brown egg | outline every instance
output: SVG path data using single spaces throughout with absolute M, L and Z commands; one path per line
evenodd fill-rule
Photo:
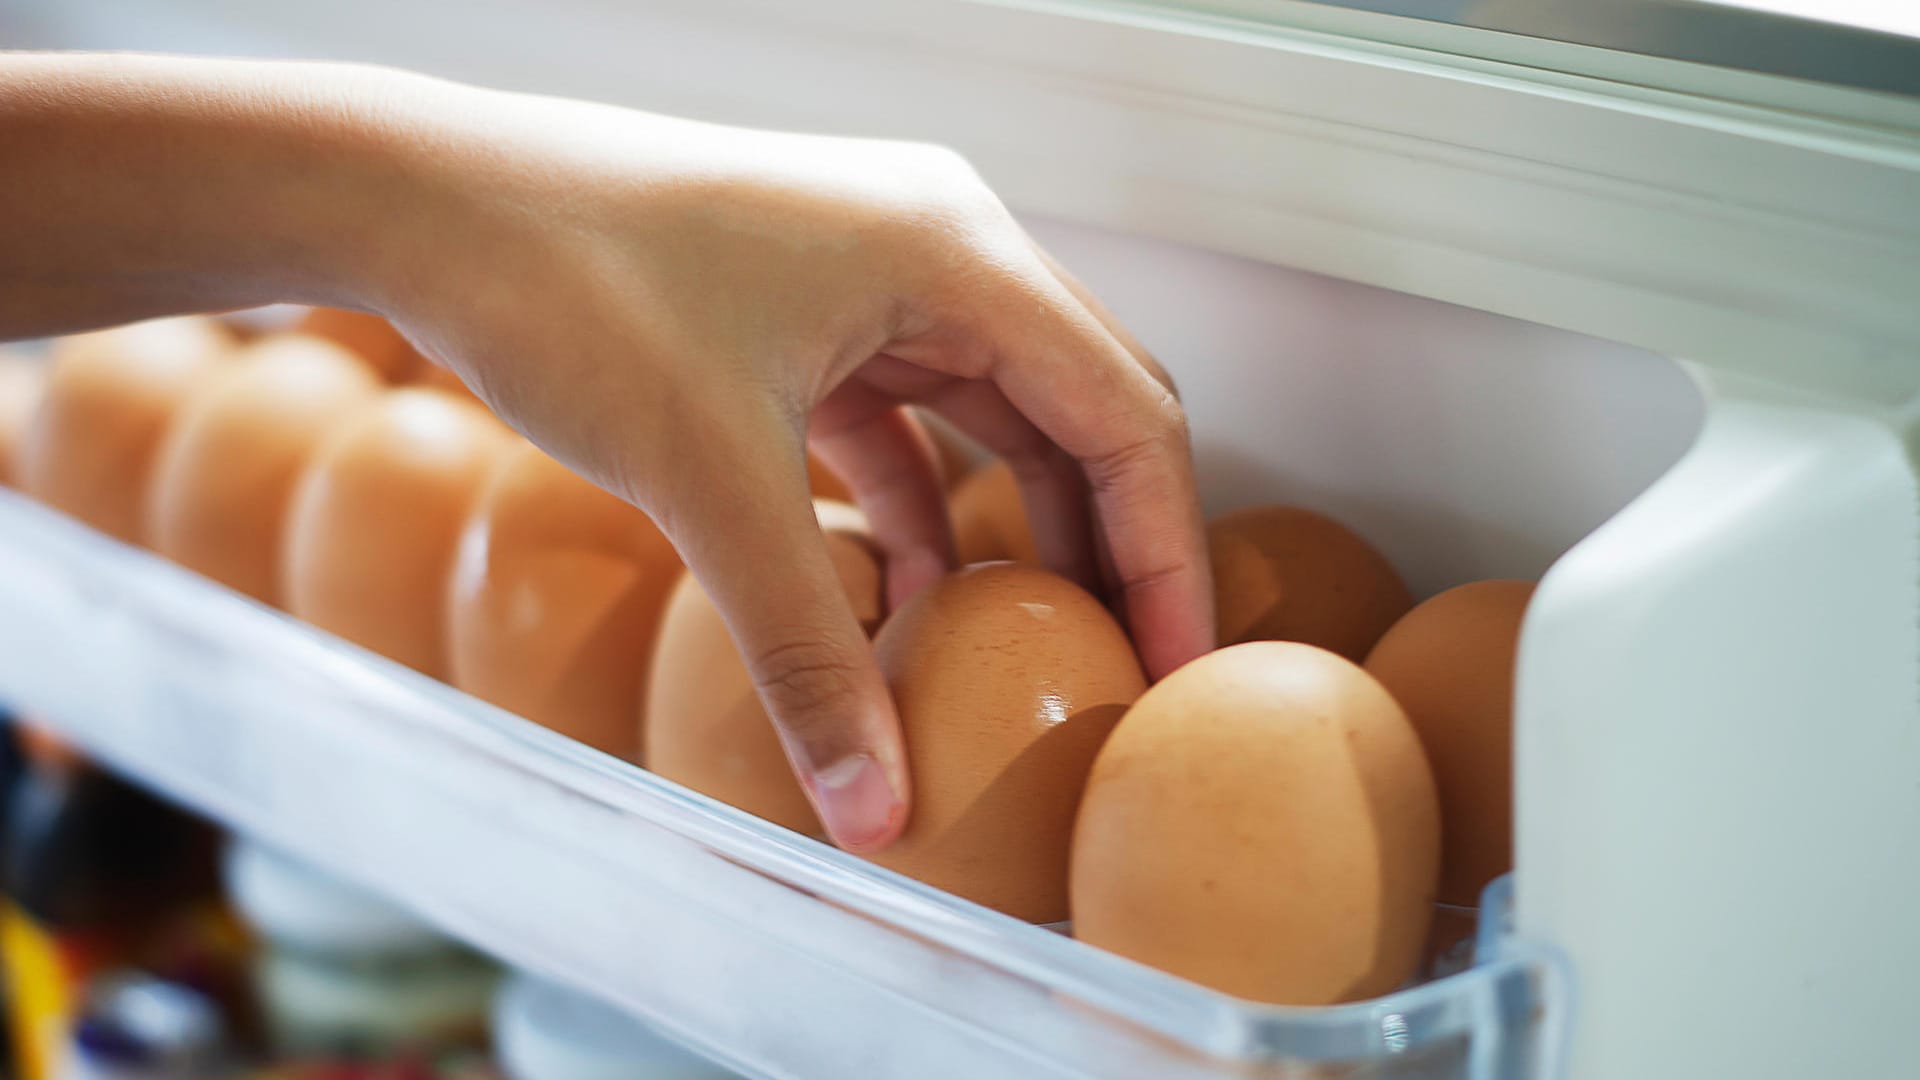
M 440 390 L 471 401 L 485 408 L 485 404 L 465 383 L 460 377 L 450 370 L 424 358 L 406 384 Z
M 682 570 L 674 547 L 642 511 L 589 483 L 532 445 L 522 442 L 500 460 L 465 528 L 449 595 L 450 681 L 458 687 L 605 752 L 629 759 L 636 757 L 648 664 L 664 604 Z
M 146 534 L 156 552 L 265 603 L 282 604 L 280 562 L 287 517 L 295 486 L 310 456 L 334 428 L 373 399 L 382 386 L 370 367 L 357 356 L 326 340 L 306 335 L 288 334 L 264 337 L 236 353 L 240 361 L 213 379 L 179 409 L 158 452 L 149 498 Z
M 1230 647 L 1197 659 L 1160 681 L 1129 710 L 1094 764 L 1074 836 L 1072 883 L 1074 933 L 1083 941 L 1243 998 L 1281 1004 L 1318 1006 L 1392 991 L 1416 972 L 1431 914 L 1439 855 L 1439 820 L 1433 781 L 1415 734 L 1392 697 L 1358 666 L 1328 651 L 1297 643 L 1261 642 Z
M 342 423 L 319 447 L 297 485 L 286 531 L 284 593 L 289 611 L 319 627 L 435 677 L 445 677 L 448 658 L 444 628 L 449 581 L 462 529 L 480 490 L 515 437 L 482 409 L 435 390 L 389 389 Z
M 644 731 L 644 764 L 659 775 L 779 825 L 808 835 L 823 836 L 823 828 L 797 780 L 717 608 L 692 575 L 683 573 L 666 607 L 653 660 Z M 853 507 L 818 499 L 815 506 L 836 570 L 861 623 L 870 633 L 882 617 L 884 589 L 880 559 L 870 539 L 865 518 Z
M 1038 565 L 1039 560 L 1017 481 L 1009 465 L 1002 460 L 972 471 L 955 489 L 949 499 L 949 512 L 954 531 L 958 557 L 961 564 L 1005 560 Z
M 1444 856 L 1438 896 L 1442 902 L 1473 907 L 1487 883 L 1512 868 L 1512 710 L 1515 658 L 1523 616 L 1534 589 L 1532 582 L 1496 580 L 1461 585 L 1425 601 L 1396 623 L 1368 656 L 1365 668 L 1388 689 L 1406 712 L 1431 761 L 1442 808 Z
M 331 340 L 350 350 L 371 365 L 383 381 L 396 384 L 410 381 L 426 361 L 405 337 L 384 318 L 370 313 L 323 307 L 315 307 L 295 325 L 297 331 Z
M 19 486 L 19 459 L 34 413 L 38 409 L 47 379 L 46 364 L 12 352 L 0 351 L 0 486 Z
M 43 398 L 22 450 L 19 469 L 24 491 L 110 535 L 129 542 L 144 542 L 147 496 L 157 451 L 176 410 L 231 361 L 232 338 L 210 318 L 188 317 L 152 321 L 65 338 L 55 346 Z
M 840 477 L 829 468 L 824 461 L 815 454 L 809 453 L 807 457 L 808 478 L 811 493 L 814 498 L 850 503 L 852 498 L 851 490 Z
M 1223 646 L 1251 640 L 1297 641 L 1319 646 L 1358 662 L 1395 621 L 1412 606 L 1412 597 L 1391 564 L 1365 540 L 1328 516 L 1298 507 L 1272 506 L 1240 510 L 1213 521 L 1208 528 L 1209 554 L 1214 576 L 1218 639 Z
M 900 839 L 873 861 L 1031 923 L 1066 919 L 1068 854 L 1074 816 L 1089 767 L 1111 728 L 1146 685 L 1138 661 L 1123 630 L 1099 602 L 1073 583 L 1036 567 L 992 562 L 962 569 L 919 593 L 889 618 L 875 639 L 876 655 L 899 709 L 914 787 L 913 812 Z

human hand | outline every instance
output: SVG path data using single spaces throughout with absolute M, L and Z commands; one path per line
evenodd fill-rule
M 1115 599 L 1154 678 L 1210 648 L 1213 631 L 1205 552 L 1183 412 L 1156 364 L 1085 290 L 1042 252 L 960 157 L 926 145 L 744 131 L 575 102 L 478 90 L 373 68 L 124 57 L 15 56 L 0 64 L 0 132 L 24 151 L 8 164 L 16 205 L 0 208 L 0 332 L 48 333 L 160 314 L 288 300 L 356 307 L 388 316 L 547 452 L 653 515 L 722 610 L 799 774 L 834 839 L 857 851 L 880 849 L 904 826 L 909 793 L 896 712 L 827 557 L 807 493 L 806 441 L 844 478 L 873 524 L 895 604 L 949 568 L 954 555 L 930 448 L 900 405 L 914 402 L 945 416 L 1012 464 L 1044 562 Z
M 854 491 L 885 556 L 894 605 L 952 567 L 951 538 L 931 450 L 900 406 L 913 402 L 943 415 L 1008 461 L 1019 478 L 1042 558 L 1055 569 L 1099 592 L 1104 569 L 1150 674 L 1159 677 L 1212 645 L 1204 546 L 1183 412 L 1152 358 L 1034 243 L 962 159 L 932 146 L 742 131 L 577 103 L 449 89 L 448 96 L 474 95 L 464 133 L 436 145 L 435 175 L 460 194 L 437 234 L 453 244 L 422 252 L 427 264 L 390 298 L 392 315 L 537 444 L 653 515 L 719 605 L 824 822 L 842 846 L 868 851 L 887 844 L 904 824 L 909 785 L 894 708 L 826 556 L 808 497 L 804 457 L 807 440 Z

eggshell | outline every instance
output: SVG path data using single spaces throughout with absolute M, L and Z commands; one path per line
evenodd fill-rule
M 211 318 L 189 317 L 150 321 L 66 338 L 55 345 L 43 397 L 22 449 L 20 471 L 24 491 L 109 535 L 131 543 L 144 542 L 147 496 L 158 449 L 177 410 L 210 378 L 231 362 L 232 338 Z
M 1066 919 L 1068 853 L 1074 818 L 1087 772 L 1104 738 L 1146 684 L 1133 649 L 1121 627 L 1098 601 L 1071 582 L 1033 566 L 991 562 L 962 569 L 916 595 L 889 618 L 875 639 L 876 655 L 900 713 L 914 788 L 913 809 L 902 837 L 873 861 L 1031 923 Z
M 336 426 L 372 400 L 382 387 L 371 368 L 355 355 L 324 339 L 287 333 L 263 338 L 236 353 L 240 361 L 213 379 L 180 408 L 158 452 L 148 504 L 147 534 L 156 552 L 265 603 L 282 604 L 280 566 L 288 512 L 296 482 L 319 444 Z
M 1431 761 L 1442 808 L 1444 854 L 1439 889 L 1440 901 L 1465 906 L 1477 905 L 1482 888 L 1512 867 L 1512 711 L 1515 659 L 1524 612 L 1535 588 L 1530 581 L 1492 580 L 1458 586 L 1425 601 L 1397 622 L 1367 657 L 1366 669 L 1387 688 L 1406 712 Z
M 1221 517 L 1208 526 L 1209 555 L 1214 577 L 1218 640 L 1224 645 L 1254 640 L 1298 641 L 1325 648 L 1357 662 L 1412 604 L 1412 596 L 1389 562 L 1361 537 L 1327 516 L 1298 507 L 1270 506 L 1241 510 Z
M 853 497 L 851 490 L 841 478 L 828 467 L 823 460 L 810 452 L 807 456 L 807 466 L 810 491 L 814 498 L 850 503 Z
M 434 677 L 444 677 L 449 663 L 444 628 L 451 571 L 465 520 L 492 469 L 514 437 L 484 410 L 440 392 L 421 389 L 387 390 L 344 422 L 320 445 L 297 485 L 287 527 L 284 567 L 288 611 L 316 625 Z
M 1431 913 L 1439 858 L 1438 808 L 1432 777 L 1411 725 L 1386 690 L 1354 664 L 1328 651 L 1297 643 L 1259 642 L 1230 647 L 1197 659 L 1157 683 L 1130 709 L 1094 763 L 1074 838 L 1072 884 L 1074 932 L 1081 940 L 1231 994 L 1272 1004 L 1313 1005 L 1355 1000 L 1390 991 L 1416 973 Z
M 586 481 L 532 445 L 521 442 L 499 461 L 465 528 L 449 595 L 450 682 L 466 691 L 618 757 L 636 758 L 648 663 L 666 598 L 682 568 L 674 547 L 643 512 Z
M 402 333 L 383 317 L 369 313 L 317 306 L 295 325 L 297 331 L 331 340 L 356 354 L 373 367 L 383 381 L 397 383 L 410 381 L 427 362 Z
M 653 660 L 644 731 L 646 766 L 661 776 L 797 832 L 818 836 L 824 832 L 797 779 L 717 608 L 692 574 L 684 573 L 669 598 Z M 870 538 L 865 518 L 851 506 L 819 500 L 815 506 L 834 566 L 862 625 L 871 633 L 883 614 L 884 587 L 880 557 Z
M 486 409 L 485 403 L 465 383 L 460 377 L 450 370 L 423 358 L 407 385 L 437 389 L 480 405 Z
M 19 459 L 34 414 L 40 404 L 47 379 L 46 366 L 41 362 L 15 353 L 0 351 L 0 486 L 19 486 Z
M 1002 460 L 972 471 L 954 490 L 949 501 L 949 514 L 954 531 L 957 553 L 961 564 L 1005 560 L 1038 565 L 1039 559 L 1017 481 L 1009 465 Z

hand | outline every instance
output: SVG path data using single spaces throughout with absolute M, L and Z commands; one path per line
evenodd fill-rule
M 963 160 L 934 146 L 749 132 L 567 102 L 459 90 L 473 119 L 437 148 L 436 175 L 459 194 L 435 237 L 460 237 L 454 248 L 422 247 L 422 268 L 391 301 L 395 318 L 542 448 L 651 513 L 721 607 L 792 758 L 835 840 L 858 851 L 883 847 L 904 825 L 909 786 L 894 707 L 825 555 L 807 495 L 806 440 L 852 488 L 886 557 L 891 602 L 899 602 L 953 566 L 950 532 L 931 451 L 900 406 L 914 402 L 940 413 L 1012 463 L 1044 560 L 1094 590 L 1102 586 L 1096 532 L 1111 555 L 1111 580 L 1149 673 L 1157 677 L 1211 647 L 1212 630 L 1202 533 L 1183 412 L 1155 363 L 1021 228 Z
M 0 334 L 53 332 L 166 313 L 287 300 L 354 306 L 388 315 L 540 446 L 655 517 L 723 611 L 799 774 L 835 840 L 858 851 L 882 848 L 904 826 L 909 796 L 897 718 L 868 646 L 839 588 L 810 509 L 804 461 L 807 440 L 849 484 L 875 528 L 896 603 L 945 571 L 954 558 L 930 450 L 900 404 L 919 403 L 944 415 L 1012 463 L 1045 562 L 1117 599 L 1149 674 L 1158 677 L 1212 646 L 1210 589 L 1184 416 L 1159 367 L 1083 288 L 1039 250 L 961 158 L 933 146 L 743 131 L 574 102 L 477 90 L 377 69 L 142 58 L 0 57 L 0 145 L 14 146 L 0 236 Z

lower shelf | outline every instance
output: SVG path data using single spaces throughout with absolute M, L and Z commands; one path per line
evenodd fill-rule
M 319 632 L 7 492 L 0 491 L 0 698 L 62 731 L 111 764 L 231 826 L 383 893 L 509 963 L 600 994 L 742 1072 L 769 1077 L 1461 1077 L 1476 1080 L 1557 1075 L 1566 1009 L 1563 969 L 1551 951 L 1488 934 L 1470 971 L 1371 1002 L 1318 1010 L 1260 1006 L 1229 998 L 948 896 L 684 790 Z

